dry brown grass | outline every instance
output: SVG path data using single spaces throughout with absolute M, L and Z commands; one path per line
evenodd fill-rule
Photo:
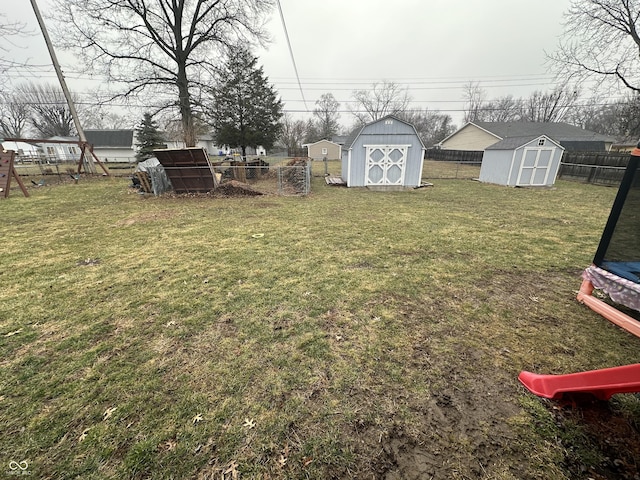
M 2 348 L 1 406 L 3 463 L 27 460 L 31 474 L 40 478 L 318 478 L 571 478 L 612 473 L 606 447 L 567 412 L 526 393 L 516 380 L 519 370 L 560 373 L 638 362 L 638 342 L 574 301 L 581 269 L 589 264 L 615 193 L 613 189 L 560 182 L 554 190 L 510 189 L 460 180 L 437 181 L 433 188 L 387 193 L 327 186 L 316 176 L 311 197 L 201 198 L 150 198 L 131 193 L 123 179 L 34 189 L 29 199 L 14 195 L 0 204 L 6 223 L 0 254 L 0 344 Z M 631 395 L 610 402 L 609 414 L 638 426 L 638 400 Z M 613 443 L 628 448 L 637 435 Z

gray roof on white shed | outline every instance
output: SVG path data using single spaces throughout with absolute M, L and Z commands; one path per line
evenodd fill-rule
M 500 141 L 486 148 L 485 150 L 514 150 L 519 148 L 539 138 L 546 138 L 552 142 L 560 148 L 564 149 L 560 144 L 545 135 L 530 135 L 528 136 L 514 137 L 510 137 Z

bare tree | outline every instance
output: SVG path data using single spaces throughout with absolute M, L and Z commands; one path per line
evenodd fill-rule
M 572 123 L 585 129 L 607 135 L 625 137 L 633 137 L 640 138 L 640 95 L 634 93 L 622 100 L 614 102 L 602 104 L 597 98 L 592 99 L 588 102 L 582 105 L 577 105 L 572 111 L 568 120 Z
M 534 122 L 558 122 L 564 120 L 568 113 L 574 106 L 579 97 L 579 92 L 563 86 L 559 86 L 550 92 L 545 93 L 540 91 L 533 92 L 524 102 L 524 108 L 522 120 Z
M 480 87 L 479 82 L 470 82 L 465 85 L 463 96 L 466 102 L 463 120 L 465 123 L 477 121 L 484 121 L 484 119 L 486 108 L 486 91 Z
M 307 125 L 305 121 L 301 120 L 294 120 L 289 114 L 285 114 L 281 121 L 281 129 L 279 138 L 277 144 L 289 150 L 294 150 L 301 149 L 307 134 Z
M 519 121 L 523 118 L 524 101 L 520 98 L 515 98 L 511 95 L 507 95 L 488 102 L 483 108 L 483 120 L 491 122 L 508 122 Z
M 18 39 L 27 34 L 24 24 L 17 22 L 12 22 L 8 20 L 4 14 L 0 13 L 0 86 L 5 84 L 5 78 L 4 74 L 13 67 L 24 67 L 25 65 L 8 58 L 11 46 L 17 47 L 19 43 Z
M 29 114 L 29 122 L 38 136 L 44 138 L 56 136 L 62 136 L 66 137 L 76 135 L 73 119 L 65 97 L 59 86 L 55 85 L 43 85 L 31 83 L 16 86 L 13 97 L 15 102 L 27 107 Z M 78 102 L 76 97 L 73 102 Z
M 572 78 L 580 81 L 595 79 L 601 86 L 606 83 L 610 86 L 621 85 L 636 92 L 640 92 L 640 80 L 638 73 L 640 66 L 640 33 L 638 29 L 640 17 L 640 0 L 573 0 L 566 14 L 565 29 L 556 51 L 548 57 L 561 78 Z
M 340 104 L 331 93 L 326 93 L 321 95 L 320 99 L 315 103 L 316 107 L 313 112 L 318 124 L 319 134 L 324 139 L 328 139 L 337 134 L 340 127 L 338 119 L 339 115 L 338 111 Z
M 245 45 L 267 39 L 263 27 L 265 15 L 273 5 L 273 0 L 108 0 L 56 0 L 58 15 L 58 37 L 64 46 L 78 51 L 90 72 L 97 70 L 107 75 L 111 81 L 126 86 L 119 94 L 126 97 L 138 94 L 154 94 L 157 101 L 170 90 L 172 98 L 162 103 L 168 108 L 175 108 L 179 111 L 184 141 L 187 146 L 194 146 L 196 142 L 194 118 L 202 88 L 210 85 L 221 51 L 241 42 Z
M 427 148 L 434 145 L 448 136 L 453 133 L 456 129 L 452 122 L 452 116 L 435 111 L 430 110 L 426 109 L 409 110 L 399 115 L 399 118 L 410 123 L 415 127 L 418 134 Z
M 304 143 L 314 143 L 324 138 L 321 135 L 319 127 L 318 122 L 314 121 L 314 119 L 308 119 L 305 124 L 305 132 Z
M 12 92 L 0 93 L 0 133 L 5 137 L 24 138 L 27 134 L 30 117 L 30 108 L 19 96 Z
M 358 90 L 353 92 L 352 96 L 355 101 L 354 106 L 350 108 L 351 112 L 357 119 L 360 124 L 365 124 L 379 119 L 387 115 L 398 115 L 406 110 L 411 100 L 408 90 L 393 82 L 384 81 L 381 83 L 373 83 L 371 90 Z

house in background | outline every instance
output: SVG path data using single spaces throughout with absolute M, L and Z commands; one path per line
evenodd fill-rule
M 136 151 L 134 143 L 134 130 L 130 129 L 110 130 L 85 130 L 87 141 L 93 148 L 93 152 L 101 162 L 117 163 L 132 163 L 136 161 L 135 155 Z M 80 161 L 81 151 L 78 137 L 63 137 L 58 136 L 49 138 L 50 142 L 43 142 L 40 146 L 45 163 L 74 162 Z M 61 141 L 68 143 L 56 143 Z
M 324 139 L 313 143 L 303 145 L 308 151 L 307 156 L 313 160 L 341 160 L 341 146 L 338 144 L 328 140 Z
M 484 151 L 490 146 L 508 138 L 517 138 L 544 135 L 556 141 L 567 151 L 581 151 L 602 152 L 609 151 L 615 139 L 611 137 L 593 132 L 565 123 L 507 122 L 478 122 L 468 123 L 448 137 L 441 141 L 437 146 L 441 149 L 475 151 Z
M 424 152 L 425 148 L 414 126 L 393 116 L 388 116 L 355 129 L 346 140 L 342 154 L 342 180 L 350 187 L 370 187 L 382 189 L 390 189 L 406 187 L 415 187 L 421 185 Z
M 483 182 L 509 186 L 552 186 L 555 182 L 560 165 L 564 149 L 559 143 L 544 135 L 524 137 L 512 137 L 498 142 L 486 148 L 483 155 L 479 181 Z
M 50 143 L 46 142 L 41 143 L 40 147 L 42 151 L 45 163 L 75 162 L 79 161 L 81 154 L 81 150 L 78 143 L 79 141 L 78 137 L 69 137 L 55 136 L 48 139 L 49 140 L 54 141 Z M 54 143 L 54 142 L 63 141 L 68 143 Z
M 341 147 L 344 146 L 345 143 L 348 137 L 349 136 L 343 135 L 335 135 L 328 139 L 331 141 L 341 146 Z
M 204 134 L 202 135 L 198 135 L 196 146 L 204 149 L 210 157 L 228 156 L 238 152 L 233 150 L 227 145 L 218 145 L 212 135 Z M 173 138 L 171 139 L 169 135 L 165 133 L 165 138 L 169 138 L 166 142 L 167 148 L 172 150 L 186 148 L 184 140 Z M 266 151 L 261 145 L 256 148 L 250 147 L 245 148 L 247 156 L 266 156 Z
M 5 142 L 0 143 L 0 147 L 5 151 L 14 151 L 16 155 L 15 160 L 17 163 L 32 162 L 39 160 L 41 157 L 41 149 L 37 145 L 25 142 L 3 141 Z
M 622 153 L 629 153 L 635 149 L 638 146 L 640 138 L 638 137 L 623 137 L 625 138 L 620 138 L 616 140 L 613 144 L 611 148 L 611 152 Z
M 219 147 L 215 142 L 212 136 L 204 134 L 205 135 L 198 135 L 196 146 L 202 148 L 207 152 L 209 156 L 221 156 L 226 155 L 230 152 L 225 146 Z M 181 139 L 177 138 L 171 138 L 172 136 L 166 133 L 162 135 L 166 140 L 167 149 L 172 150 L 186 148 L 185 142 Z
M 93 146 L 93 152 L 101 162 L 110 163 L 136 163 L 136 151 L 134 129 L 109 129 L 99 130 L 95 129 L 93 130 L 85 130 L 85 134 L 88 142 Z

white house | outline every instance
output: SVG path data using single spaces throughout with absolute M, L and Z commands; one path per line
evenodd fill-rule
M 3 151 L 14 151 L 16 155 L 15 160 L 17 163 L 26 162 L 32 162 L 38 159 L 40 156 L 41 151 L 37 145 L 32 144 L 24 142 L 3 141 L 1 145 Z
M 136 149 L 133 129 L 105 129 L 99 130 L 95 129 L 85 130 L 85 133 L 88 143 L 93 146 L 93 152 L 101 162 L 110 163 L 133 163 L 137 160 L 135 159 Z
M 79 141 L 77 137 L 66 137 L 57 136 L 47 139 L 57 142 L 62 141 L 67 143 L 50 143 L 44 142 L 40 144 L 40 147 L 44 156 L 45 161 L 49 163 L 66 162 L 72 162 L 79 161 L 81 153 L 81 150 L 78 144 Z

